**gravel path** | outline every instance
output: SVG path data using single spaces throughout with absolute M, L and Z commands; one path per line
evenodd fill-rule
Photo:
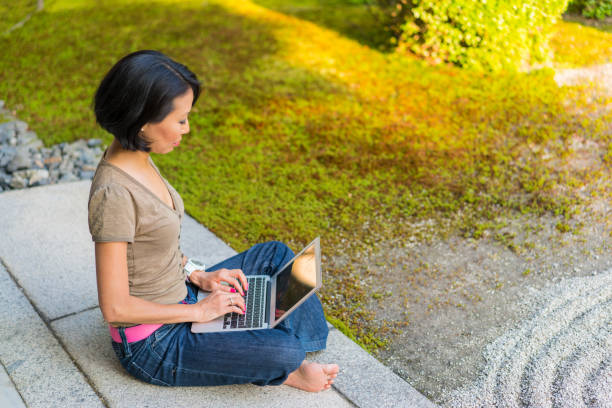
M 592 83 L 598 86 L 600 92 L 602 92 L 608 96 L 612 96 L 612 63 L 589 67 L 569 69 L 557 69 L 554 78 L 558 85 L 574 86 L 588 83 Z
M 612 407 L 612 270 L 593 276 L 567 279 L 544 290 L 536 291 L 532 294 L 537 306 L 532 316 L 521 322 L 517 328 L 510 330 L 487 347 L 484 354 L 486 362 L 483 376 L 476 382 L 451 393 L 442 406 L 455 408 L 492 407 Z

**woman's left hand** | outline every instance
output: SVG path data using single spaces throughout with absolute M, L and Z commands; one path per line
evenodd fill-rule
M 190 280 L 202 289 L 208 291 L 222 290 L 228 292 L 238 292 L 243 296 L 245 295 L 244 290 L 248 290 L 248 286 L 246 278 L 241 269 L 227 269 L 223 268 L 212 272 L 206 272 L 197 270 L 192 273 Z M 222 282 L 228 283 L 228 285 L 222 284 Z

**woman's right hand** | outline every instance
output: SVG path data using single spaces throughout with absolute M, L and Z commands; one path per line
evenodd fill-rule
M 245 314 L 245 299 L 238 293 L 228 293 L 226 290 L 218 289 L 209 294 L 207 297 L 195 304 L 197 313 L 195 322 L 204 323 L 231 312 L 241 314 Z

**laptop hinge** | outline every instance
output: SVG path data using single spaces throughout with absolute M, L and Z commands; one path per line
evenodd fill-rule
M 270 296 L 266 296 L 265 313 L 264 321 L 268 326 L 269 328 L 270 322 L 270 302 L 273 294 L 271 292 L 271 279 L 267 279 L 266 282 L 266 291 L 269 295 Z

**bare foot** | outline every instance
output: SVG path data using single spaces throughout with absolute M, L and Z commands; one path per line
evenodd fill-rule
M 328 389 L 330 388 L 339 371 L 339 366 L 335 364 L 322 364 L 311 362 L 304 360 L 299 368 L 290 374 L 284 384 L 300 389 L 311 392 L 317 392 Z

